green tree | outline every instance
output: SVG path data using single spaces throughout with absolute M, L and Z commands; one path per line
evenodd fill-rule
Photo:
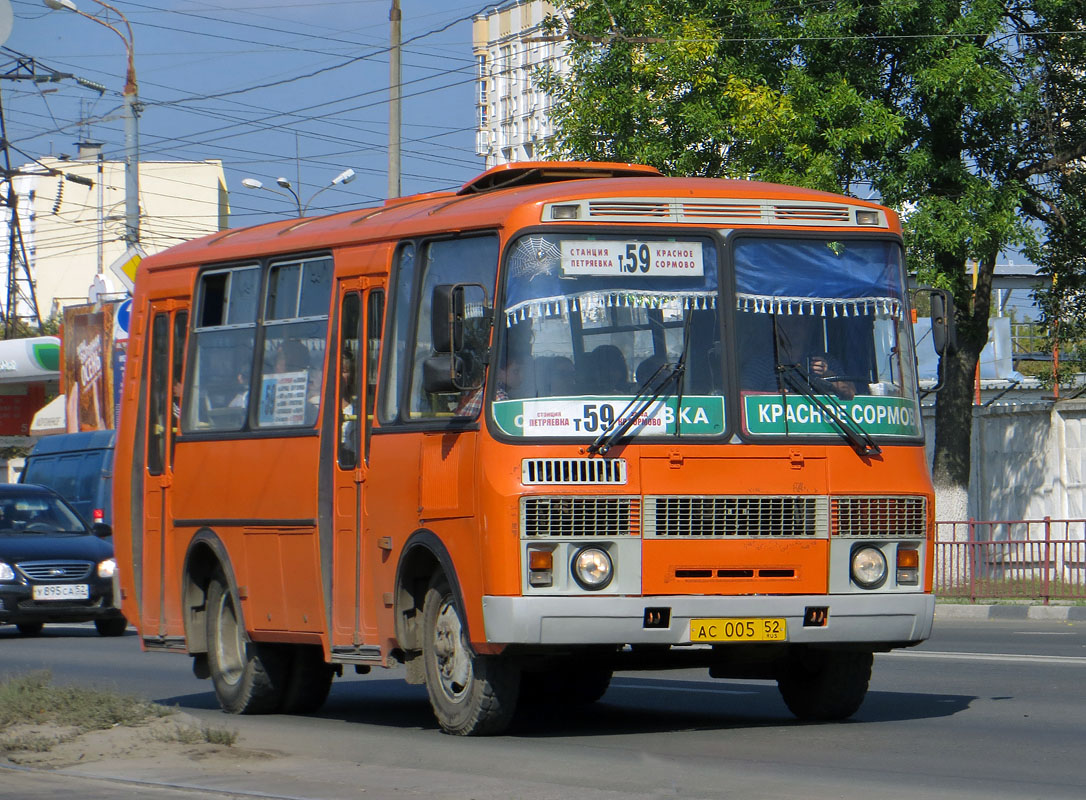
M 553 30 L 568 36 L 570 72 L 542 76 L 543 85 L 556 97 L 554 157 L 650 163 L 671 174 L 747 177 L 837 191 L 871 193 L 904 212 L 910 265 L 925 282 L 954 292 L 960 348 L 944 362 L 948 382 L 937 400 L 934 474 L 937 486 L 964 494 L 969 482 L 973 381 L 980 351 L 986 342 L 992 280 L 998 254 L 1006 248 L 1028 246 L 1039 238 L 1036 221 L 1060 206 L 1060 193 L 1050 179 L 1086 153 L 1086 140 L 1053 130 L 1053 119 L 1077 116 L 1086 99 L 1071 89 L 1073 76 L 1086 74 L 1081 49 L 1086 22 L 1086 6 L 1079 0 L 1031 0 L 1027 2 L 912 0 L 559 0 Z

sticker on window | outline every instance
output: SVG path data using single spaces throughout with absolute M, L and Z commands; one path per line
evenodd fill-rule
M 563 275 L 637 276 L 646 277 L 669 276 L 702 276 L 704 272 L 701 242 L 688 242 L 586 241 L 561 241 L 561 262 Z

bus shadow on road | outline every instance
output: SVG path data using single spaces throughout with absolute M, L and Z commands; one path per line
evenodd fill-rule
M 951 716 L 967 709 L 976 696 L 882 691 L 872 691 L 856 715 L 845 723 L 806 723 L 796 720 L 784 705 L 774 682 L 680 681 L 617 676 L 601 700 L 591 705 L 573 705 L 556 702 L 521 705 L 507 735 L 524 738 L 567 736 L 603 736 L 703 730 L 736 730 L 766 727 L 854 724 L 929 719 Z M 408 684 L 398 678 L 367 678 L 336 681 L 326 704 L 311 717 L 390 728 L 437 730 L 425 688 Z M 188 709 L 218 709 L 218 704 L 212 691 L 159 699 L 160 703 Z

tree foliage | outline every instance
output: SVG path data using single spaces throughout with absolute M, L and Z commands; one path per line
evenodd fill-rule
M 1049 226 L 1063 217 L 1070 166 L 1086 154 L 1083 131 L 1086 7 L 1080 0 L 970 0 L 811 0 L 557 0 L 553 29 L 568 36 L 570 72 L 545 74 L 543 84 L 556 97 L 554 157 L 649 163 L 670 174 L 745 177 L 876 197 L 903 212 L 911 267 L 924 282 L 952 290 L 958 307 L 959 351 L 946 361 L 948 383 L 938 400 L 934 467 L 938 483 L 968 486 L 972 385 L 979 352 L 986 342 L 992 278 L 998 253 L 1010 247 L 1035 248 Z

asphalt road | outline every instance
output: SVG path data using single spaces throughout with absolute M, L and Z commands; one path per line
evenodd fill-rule
M 168 784 L 174 788 L 112 784 L 108 762 L 46 775 L 0 771 L 0 797 L 54 797 L 76 791 L 81 798 L 131 797 L 402 798 L 426 797 L 486 800 L 697 798 L 1082 798 L 1086 793 L 1086 622 L 938 620 L 933 638 L 919 648 L 877 656 L 869 698 L 853 720 L 842 724 L 801 724 L 792 719 L 771 682 L 711 681 L 703 671 L 619 674 L 600 704 L 576 712 L 544 711 L 520 718 L 507 736 L 465 740 L 438 732 L 422 688 L 404 684 L 395 670 L 340 679 L 321 713 L 306 717 L 226 717 L 219 712 L 208 682 L 193 678 L 186 656 L 140 653 L 135 635 L 105 640 L 85 626 L 48 626 L 40 638 L 20 638 L 11 627 L 0 628 L 0 676 L 48 667 L 57 682 L 116 688 L 179 707 L 216 725 L 238 729 L 245 747 L 277 752 L 281 757 L 245 774 L 145 773 L 119 777 Z

